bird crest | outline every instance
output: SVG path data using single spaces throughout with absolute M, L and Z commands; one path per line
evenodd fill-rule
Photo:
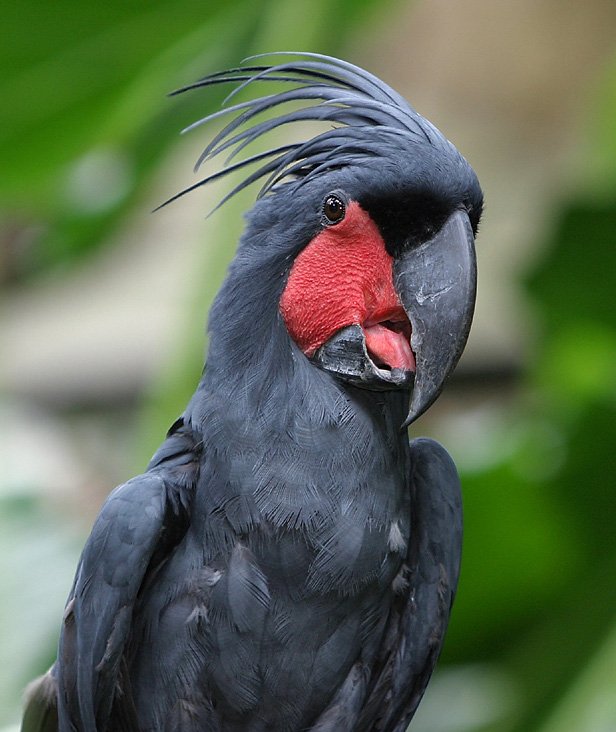
M 217 208 L 246 187 L 265 178 L 257 198 L 261 198 L 285 179 L 292 178 L 300 184 L 328 171 L 369 162 L 370 158 L 383 155 L 383 136 L 397 136 L 400 148 L 400 137 L 441 148 L 454 149 L 437 128 L 413 109 L 403 97 L 376 76 L 350 63 L 328 56 L 311 53 L 280 52 L 249 57 L 238 67 L 208 75 L 197 81 L 172 92 L 172 96 L 219 84 L 236 83 L 236 87 L 225 99 L 222 109 L 197 120 L 182 131 L 186 132 L 225 116 L 235 115 L 213 138 L 200 155 L 195 166 L 195 173 L 207 162 L 227 151 L 227 156 L 221 168 L 180 191 L 165 202 L 163 206 L 204 185 L 234 172 L 254 167 L 218 204 Z M 329 123 L 327 130 L 306 140 L 276 146 L 242 158 L 237 158 L 252 143 L 273 130 L 292 124 L 308 121 Z M 257 82 L 277 83 L 291 86 L 241 102 L 234 101 L 243 90 Z M 273 56 L 291 57 L 295 59 L 272 65 L 258 65 L 253 62 Z M 379 136 L 374 135 L 374 127 L 379 127 Z M 272 117 L 272 109 L 279 113 Z

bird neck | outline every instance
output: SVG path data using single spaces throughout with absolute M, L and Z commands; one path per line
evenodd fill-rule
M 302 353 L 289 336 L 278 310 L 279 296 L 257 291 L 260 280 L 253 275 L 251 281 L 229 277 L 211 313 L 209 362 L 185 416 L 201 443 L 200 479 L 193 512 L 193 530 L 211 549 L 206 561 L 214 561 L 217 547 L 232 545 L 238 535 L 249 537 L 252 551 L 264 553 L 271 530 L 293 542 L 301 535 L 307 548 L 305 573 L 299 572 L 297 581 L 323 593 L 341 586 L 357 589 L 378 575 L 385 556 L 393 577 L 400 557 L 388 555 L 387 538 L 394 523 L 407 535 L 409 455 L 408 437 L 400 429 L 409 407 L 409 393 L 400 391 L 372 392 L 343 383 L 330 373 L 318 368 Z M 374 543 L 374 566 L 329 566 L 322 572 L 308 569 L 325 535 L 342 542 L 342 535 L 353 537 L 350 554 L 360 554 L 365 540 Z M 274 268 L 265 282 L 267 286 L 276 281 Z
M 386 435 L 388 444 L 397 443 L 401 438 L 400 428 L 406 416 L 410 394 L 402 391 L 375 392 L 353 387 L 315 366 L 301 351 L 289 335 L 280 312 L 280 300 L 289 266 L 289 251 L 248 237 L 251 246 L 241 246 L 212 308 L 209 326 L 210 340 L 207 364 L 198 390 L 190 408 L 202 430 L 207 431 L 205 415 L 221 409 L 227 422 L 236 424 L 239 431 L 251 431 L 281 438 L 282 434 L 292 435 L 297 431 L 336 429 L 339 439 L 346 438 L 356 443 L 360 432 Z

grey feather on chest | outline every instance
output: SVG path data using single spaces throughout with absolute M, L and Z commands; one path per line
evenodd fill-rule
M 316 425 L 296 417 L 291 429 L 255 424 L 253 430 L 240 435 L 241 450 L 205 450 L 207 457 L 201 477 L 204 490 L 201 497 L 200 522 L 208 548 L 241 541 L 250 547 L 270 582 L 285 584 L 289 592 L 354 594 L 370 582 L 390 583 L 397 571 L 408 544 L 410 518 L 407 451 L 398 428 L 375 431 L 370 418 L 358 418 L 345 424 L 322 422 Z

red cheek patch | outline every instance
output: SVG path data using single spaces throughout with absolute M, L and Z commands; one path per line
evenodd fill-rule
M 378 228 L 367 212 L 356 201 L 347 205 L 345 218 L 339 224 L 330 226 L 317 235 L 298 256 L 292 268 L 280 302 L 280 309 L 289 333 L 305 354 L 309 357 L 342 327 L 359 323 L 364 329 L 368 348 L 382 363 L 394 368 L 414 369 L 415 363 L 409 343 L 410 326 L 393 286 L 393 259 L 387 252 Z M 387 320 L 395 321 L 393 330 L 380 324 Z

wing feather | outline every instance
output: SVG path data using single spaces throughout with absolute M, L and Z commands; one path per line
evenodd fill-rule
M 131 629 L 134 603 L 145 581 L 166 558 L 185 533 L 188 526 L 191 497 L 198 463 L 193 435 L 180 418 L 172 427 L 167 438 L 151 462 L 148 471 L 115 489 L 103 505 L 82 553 L 65 610 L 56 664 L 33 693 L 27 705 L 24 730 L 35 732 L 47 732 L 48 728 L 65 732 L 94 732 L 107 729 L 113 709 L 127 720 L 132 704 L 123 654 Z M 48 727 L 54 711 L 44 712 L 52 696 L 57 696 L 57 727 Z M 32 722 L 25 726 L 29 711 Z
M 20 732 L 57 732 L 58 728 L 57 699 L 57 681 L 54 675 L 54 668 L 31 683 L 25 691 L 25 709 Z
M 401 584 L 407 587 L 394 605 L 367 701 L 356 731 L 401 732 L 406 729 L 422 697 L 441 650 L 458 581 L 461 555 L 462 523 L 462 508 L 460 484 L 455 465 L 445 449 L 433 440 L 422 438 L 411 442 L 411 472 L 410 479 L 412 523 L 410 544 Z
M 60 729 L 70 729 L 71 724 L 81 730 L 104 729 L 111 711 L 120 661 L 130 627 L 132 606 L 163 530 L 165 518 L 165 483 L 161 476 L 147 474 L 133 479 L 115 490 L 106 501 L 96 521 L 79 563 L 75 582 L 68 601 L 60 641 L 58 664 Z

